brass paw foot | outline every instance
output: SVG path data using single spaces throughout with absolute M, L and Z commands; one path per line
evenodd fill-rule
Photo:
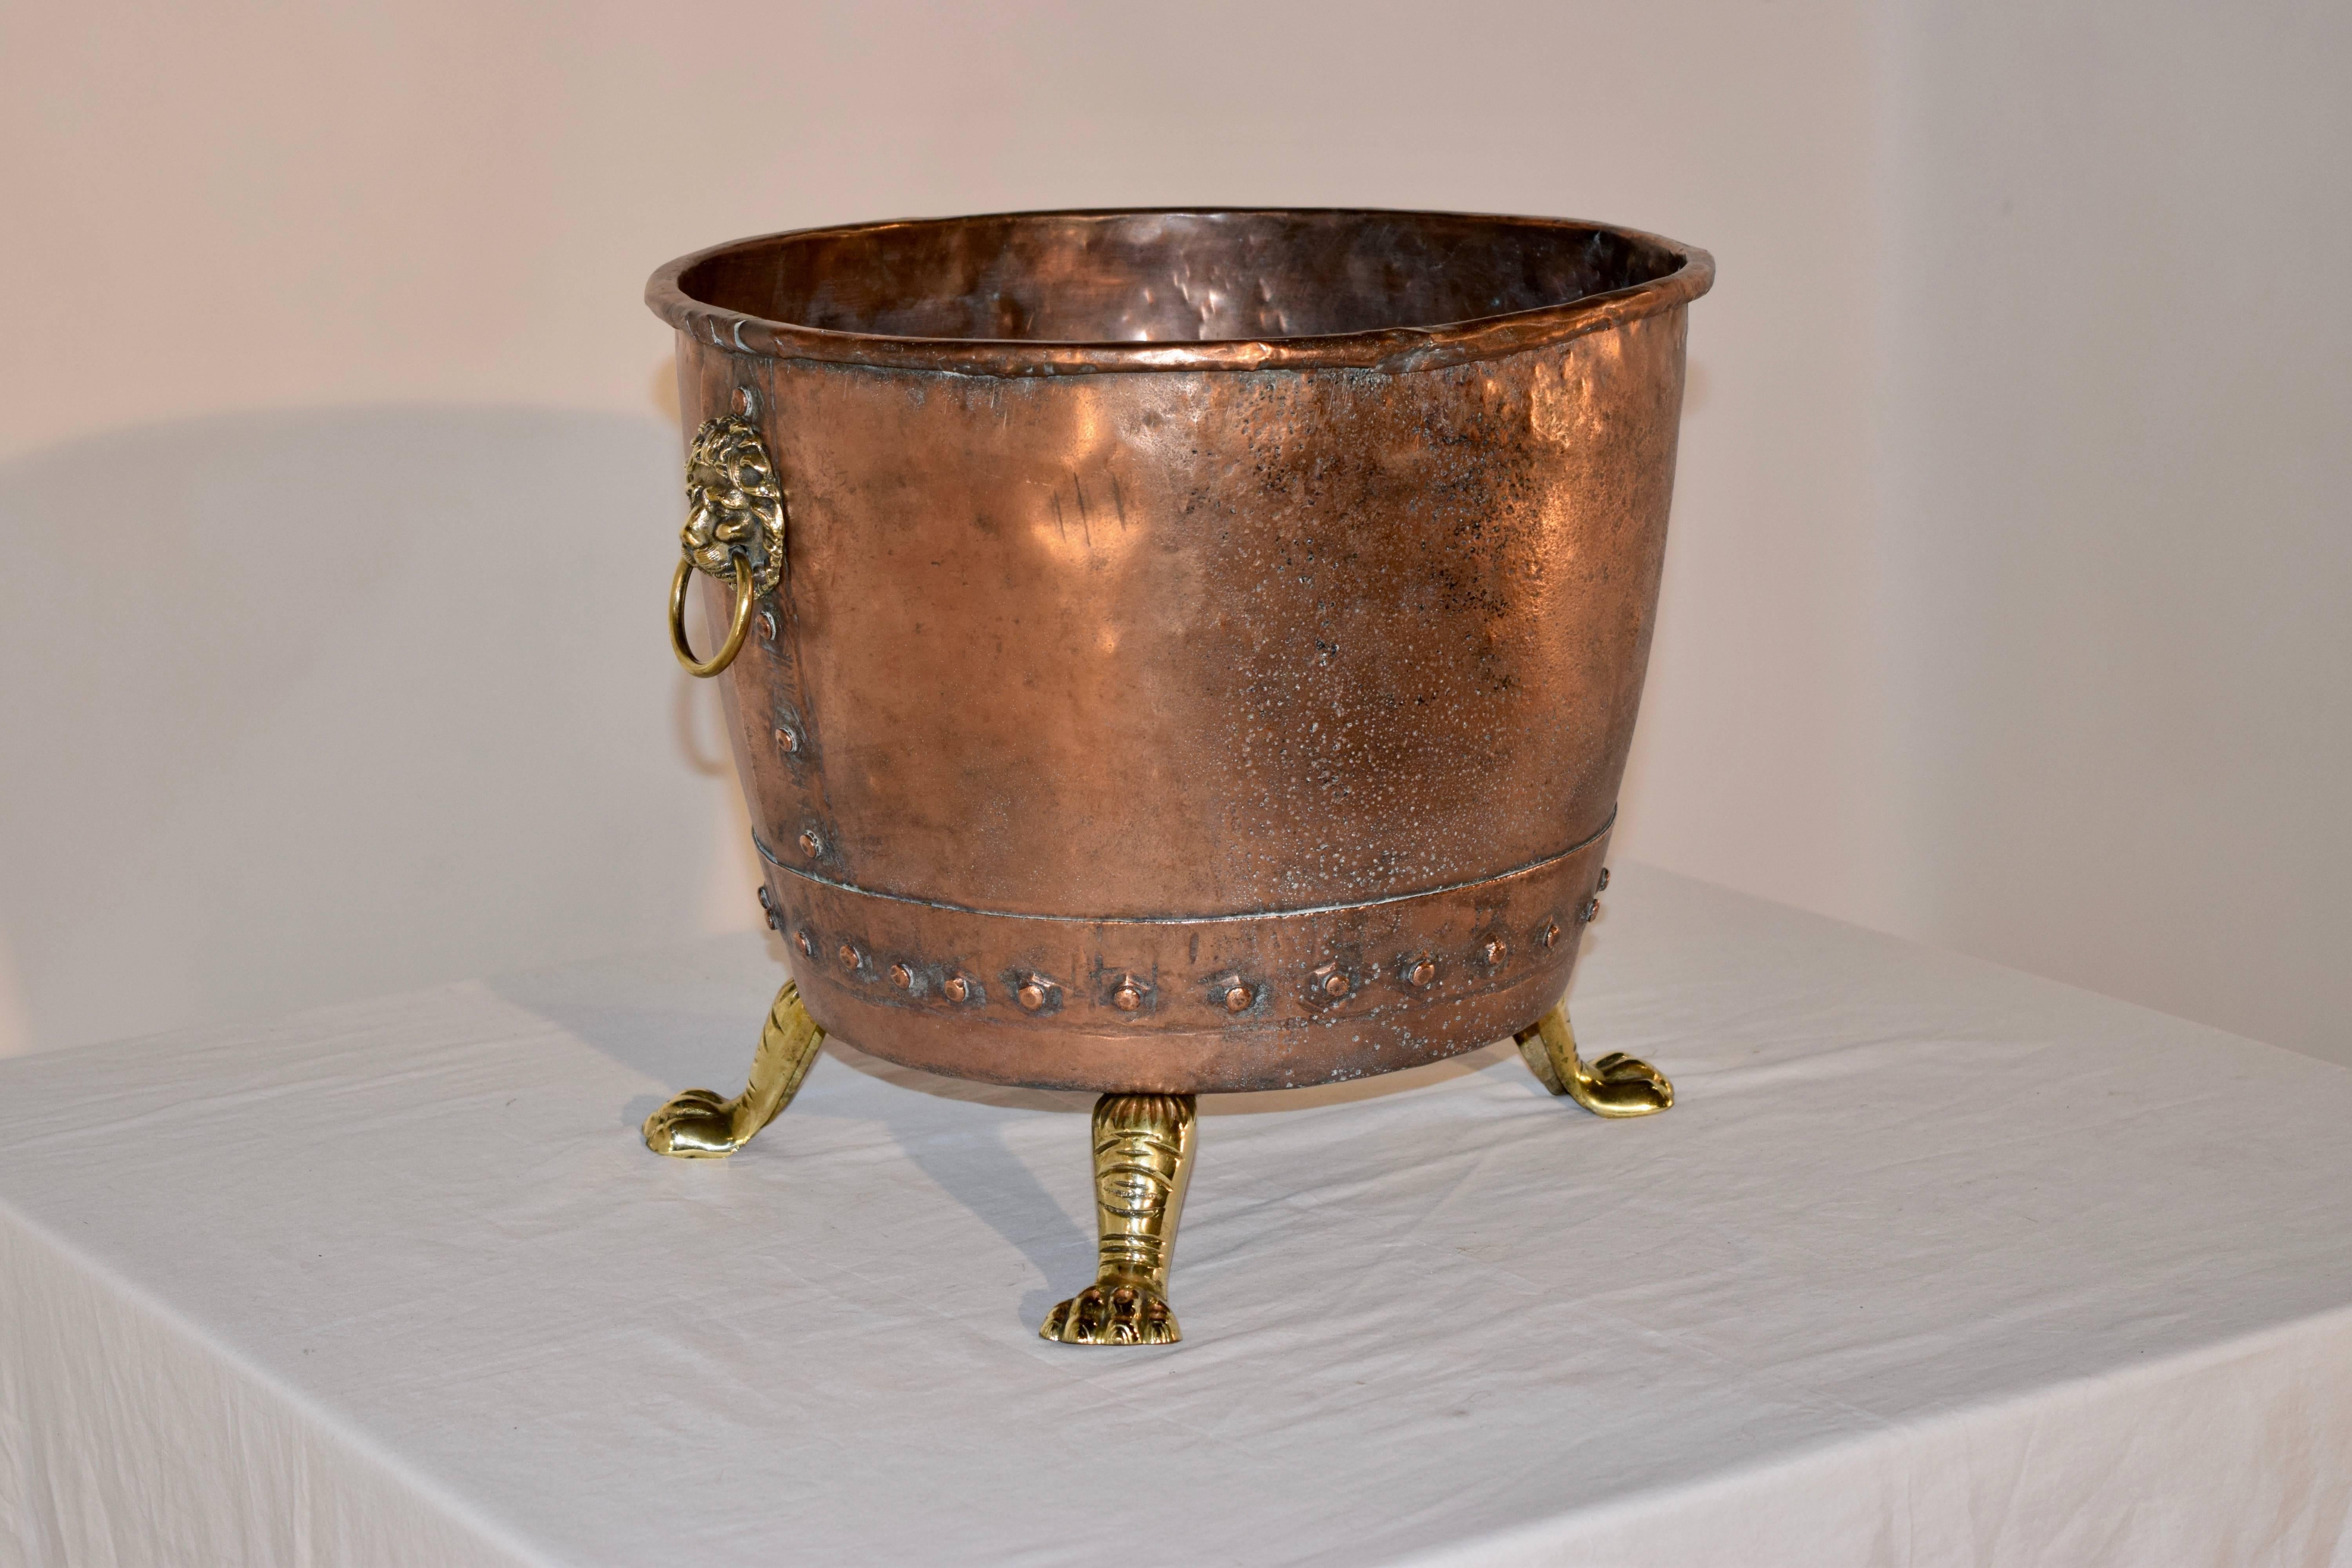
M 732 1153 L 747 1143 L 791 1102 L 816 1057 L 825 1037 L 802 1006 L 795 985 L 788 981 L 779 993 L 763 1028 L 747 1086 L 740 1095 L 728 1099 L 704 1089 L 688 1089 L 648 1116 L 643 1126 L 644 1142 L 656 1153 L 682 1158 L 719 1158 Z
M 1076 1297 L 1055 1306 L 1040 1330 L 1041 1338 L 1058 1342 L 1076 1344 L 1161 1344 L 1178 1342 L 1181 1332 L 1160 1291 L 1147 1283 L 1103 1280 L 1087 1288 Z
M 1182 1336 L 1165 1299 L 1169 1267 L 1192 1162 L 1195 1102 L 1191 1095 L 1106 1095 L 1097 1101 L 1092 1122 L 1098 1237 L 1097 1282 L 1053 1309 L 1039 1332 L 1044 1340 L 1072 1344 L 1162 1344 L 1177 1342 Z
M 1639 1117 L 1661 1112 L 1674 1105 L 1674 1089 L 1668 1079 L 1649 1064 L 1622 1053 L 1612 1053 L 1588 1067 L 1580 1058 L 1563 1002 L 1517 1037 L 1523 1057 L 1535 1075 L 1552 1094 L 1567 1096 L 1592 1113 L 1608 1118 Z

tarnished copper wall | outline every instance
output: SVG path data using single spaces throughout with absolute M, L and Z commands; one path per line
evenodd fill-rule
M 656 277 L 652 302 L 677 325 L 687 424 L 744 408 L 761 428 L 786 491 L 786 568 L 724 685 L 767 885 L 810 1012 L 829 1031 L 884 1057 L 970 1078 L 1110 1090 L 1196 1091 L 1308 1083 L 1391 1069 L 1477 1047 L 1532 1022 L 1564 990 L 1601 870 L 1647 657 L 1671 489 L 1687 302 L 1706 286 L 1705 254 L 1575 225 L 1552 228 L 1619 247 L 1617 287 L 1428 331 L 1366 332 L 1346 318 L 1382 279 L 1337 277 L 1319 324 L 1345 334 L 1192 342 L 1155 320 L 1144 342 L 985 342 L 813 330 L 740 308 L 797 289 L 783 308 L 811 319 L 810 285 L 740 255 L 763 244 L 814 266 L 787 238 L 729 248 L 740 277 L 698 279 L 692 258 Z M 858 249 L 864 321 L 887 317 L 876 292 L 947 292 L 939 255 L 893 258 L 887 229 Z M 1131 259 L 1131 240 L 1087 271 L 1134 274 L 1058 331 L 1100 328 L 1126 300 L 1172 292 Z M 1324 258 L 1270 255 L 1228 272 L 1269 276 L 1272 307 Z M 1509 305 L 1559 283 L 1521 275 L 1485 292 Z M 982 281 L 1036 322 L 1017 279 Z

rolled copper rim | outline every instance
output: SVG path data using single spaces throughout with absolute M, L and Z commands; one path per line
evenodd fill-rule
M 809 228 L 732 241 L 683 257 L 656 270 L 645 296 L 654 312 L 684 333 L 724 350 L 771 357 L 894 369 L 1004 377 L 1094 374 L 1338 368 L 1395 373 L 1439 368 L 1487 359 L 1599 331 L 1687 304 L 1711 287 L 1715 263 L 1704 249 L 1637 230 L 1585 222 L 1491 215 L 1370 209 L 1269 208 L 1147 208 L 1052 210 Z M 1385 219 L 1497 232 L 1555 234 L 1564 240 L 1622 245 L 1641 254 L 1652 276 L 1632 285 L 1530 307 L 1450 321 L 1311 334 L 1089 342 L 1039 338 L 904 335 L 831 329 L 764 317 L 699 298 L 701 281 L 730 262 L 798 243 L 902 239 L 917 244 L 960 228 L 1024 222 L 1080 228 L 1155 219 L 1212 224 L 1255 219 L 1316 224 Z

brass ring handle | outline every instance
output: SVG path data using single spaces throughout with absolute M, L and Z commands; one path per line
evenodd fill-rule
M 673 577 L 669 598 L 669 626 L 673 652 L 686 670 L 698 679 L 719 675 L 732 663 L 743 645 L 751 625 L 756 589 L 753 571 L 744 555 L 737 554 L 731 558 L 735 592 L 730 625 L 720 648 L 707 661 L 697 661 L 689 646 L 684 622 L 688 586 L 695 569 L 691 562 L 681 558 Z

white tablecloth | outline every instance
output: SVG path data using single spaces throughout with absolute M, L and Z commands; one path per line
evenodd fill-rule
M 1682 1101 L 1664 1117 L 1606 1123 L 1545 1096 L 1507 1047 L 1343 1090 L 1206 1100 L 1172 1296 L 1188 1340 L 1161 1351 L 1055 1347 L 1034 1337 L 1044 1310 L 1092 1271 L 1086 1098 L 996 1090 L 907 1073 L 836 1046 L 783 1120 L 731 1162 L 666 1162 L 638 1145 L 636 1121 L 676 1086 L 738 1083 L 778 971 L 751 939 L 338 1008 L 289 1021 L 0 1062 L 0 1560 L 39 1564 L 907 1563 L 2346 1564 L 2352 1551 L 2352 1073 L 2102 998 L 1633 868 L 1621 868 L 1574 996 L 1587 1054 L 1629 1048 L 1671 1073 Z

